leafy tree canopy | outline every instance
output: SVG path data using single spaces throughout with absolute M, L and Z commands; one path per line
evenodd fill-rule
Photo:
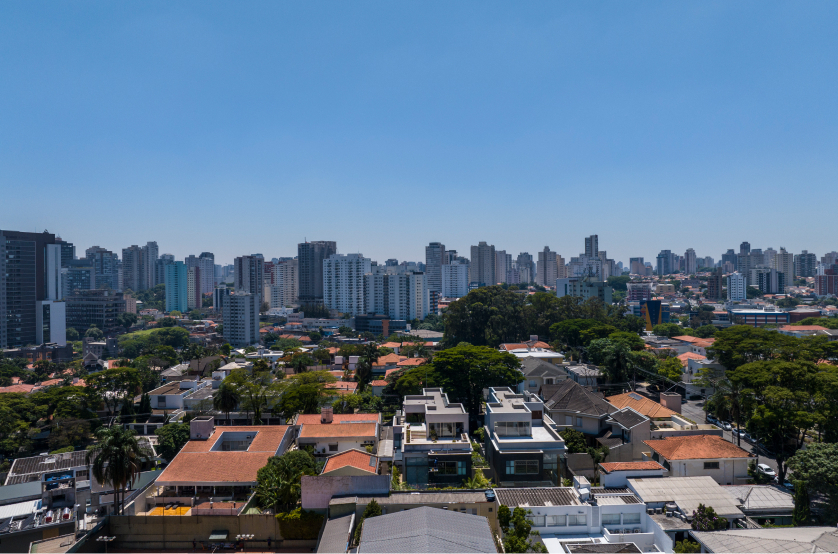
M 190 433 L 190 428 L 189 424 L 181 423 L 169 423 L 157 429 L 155 433 L 158 437 L 158 441 L 157 452 L 165 459 L 171 462 L 184 445 L 189 441 Z

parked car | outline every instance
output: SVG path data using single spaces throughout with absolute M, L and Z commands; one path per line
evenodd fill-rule
M 746 434 L 744 430 L 743 429 L 739 429 L 733 428 L 731 432 L 734 437 L 739 437 L 744 438 L 745 434 Z
M 715 425 L 718 424 L 718 420 L 712 415 L 708 414 L 706 417 L 707 421 L 710 423 Z
M 760 473 L 766 476 L 772 477 L 772 478 L 777 476 L 776 472 L 772 468 L 766 464 L 758 464 L 756 469 L 758 473 Z
M 753 437 L 747 432 L 745 432 L 742 436 L 744 440 L 745 440 L 750 443 L 753 443 L 754 441 Z
M 728 422 L 720 422 L 719 425 L 726 431 L 731 431 L 732 429 L 732 427 L 730 423 Z
M 788 480 L 784 480 L 782 484 L 780 484 L 779 479 L 779 475 L 776 475 L 773 480 L 774 485 L 775 484 L 780 485 L 789 490 L 793 492 L 794 490 L 794 484 Z

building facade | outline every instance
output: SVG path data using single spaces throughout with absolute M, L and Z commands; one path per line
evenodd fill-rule
M 470 283 L 478 283 L 486 286 L 498 284 L 495 274 L 496 254 L 494 245 L 488 245 L 486 242 L 482 241 L 477 244 L 479 245 L 471 247 L 471 259 L 469 267 L 469 277 Z
M 742 274 L 737 271 L 729 275 L 727 279 L 727 298 L 729 302 L 739 302 L 744 301 L 747 297 L 747 278 Z
M 323 261 L 332 255 L 337 253 L 335 241 L 315 241 L 313 242 L 306 242 L 298 244 L 299 284 L 299 300 L 301 304 L 323 304 Z
M 360 254 L 334 254 L 323 262 L 324 286 L 324 304 L 327 308 L 337 310 L 341 313 L 348 313 L 352 315 L 362 315 L 366 313 L 365 306 L 365 275 L 371 272 L 371 260 Z
M 185 262 L 175 262 L 166 266 L 165 281 L 164 279 L 165 286 L 166 312 L 179 311 L 182 313 L 188 311 L 188 270 Z
M 66 299 L 66 327 L 75 329 L 82 335 L 90 326 L 96 326 L 106 335 L 115 333 L 124 328 L 117 321 L 117 317 L 125 311 L 125 301 L 122 293 L 111 291 L 104 288 L 84 291 L 77 291 Z
M 243 347 L 259 343 L 259 312 L 261 295 L 240 291 L 234 291 L 225 298 L 225 304 L 223 308 L 223 337 L 232 347 Z

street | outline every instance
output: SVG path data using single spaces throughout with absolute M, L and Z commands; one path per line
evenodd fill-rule
M 703 400 L 689 400 L 682 403 L 681 414 L 698 424 L 707 424 L 706 415 L 703 409 Z M 733 436 L 732 432 L 727 431 L 723 431 L 723 435 L 725 439 L 739 446 L 743 449 L 751 453 L 757 454 L 754 449 L 754 446 L 742 438 L 741 443 L 737 442 L 737 437 Z M 758 453 L 758 463 L 767 464 L 776 472 L 777 470 L 777 464 L 774 458 L 767 456 L 763 453 Z M 637 392 L 653 400 L 657 401 L 656 395 L 648 392 L 642 387 L 638 387 Z

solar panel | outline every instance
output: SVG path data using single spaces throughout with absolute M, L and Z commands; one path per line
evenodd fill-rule
M 629 397 L 635 400 L 642 400 L 643 398 L 639 395 L 636 393 L 633 392 L 629 394 Z

